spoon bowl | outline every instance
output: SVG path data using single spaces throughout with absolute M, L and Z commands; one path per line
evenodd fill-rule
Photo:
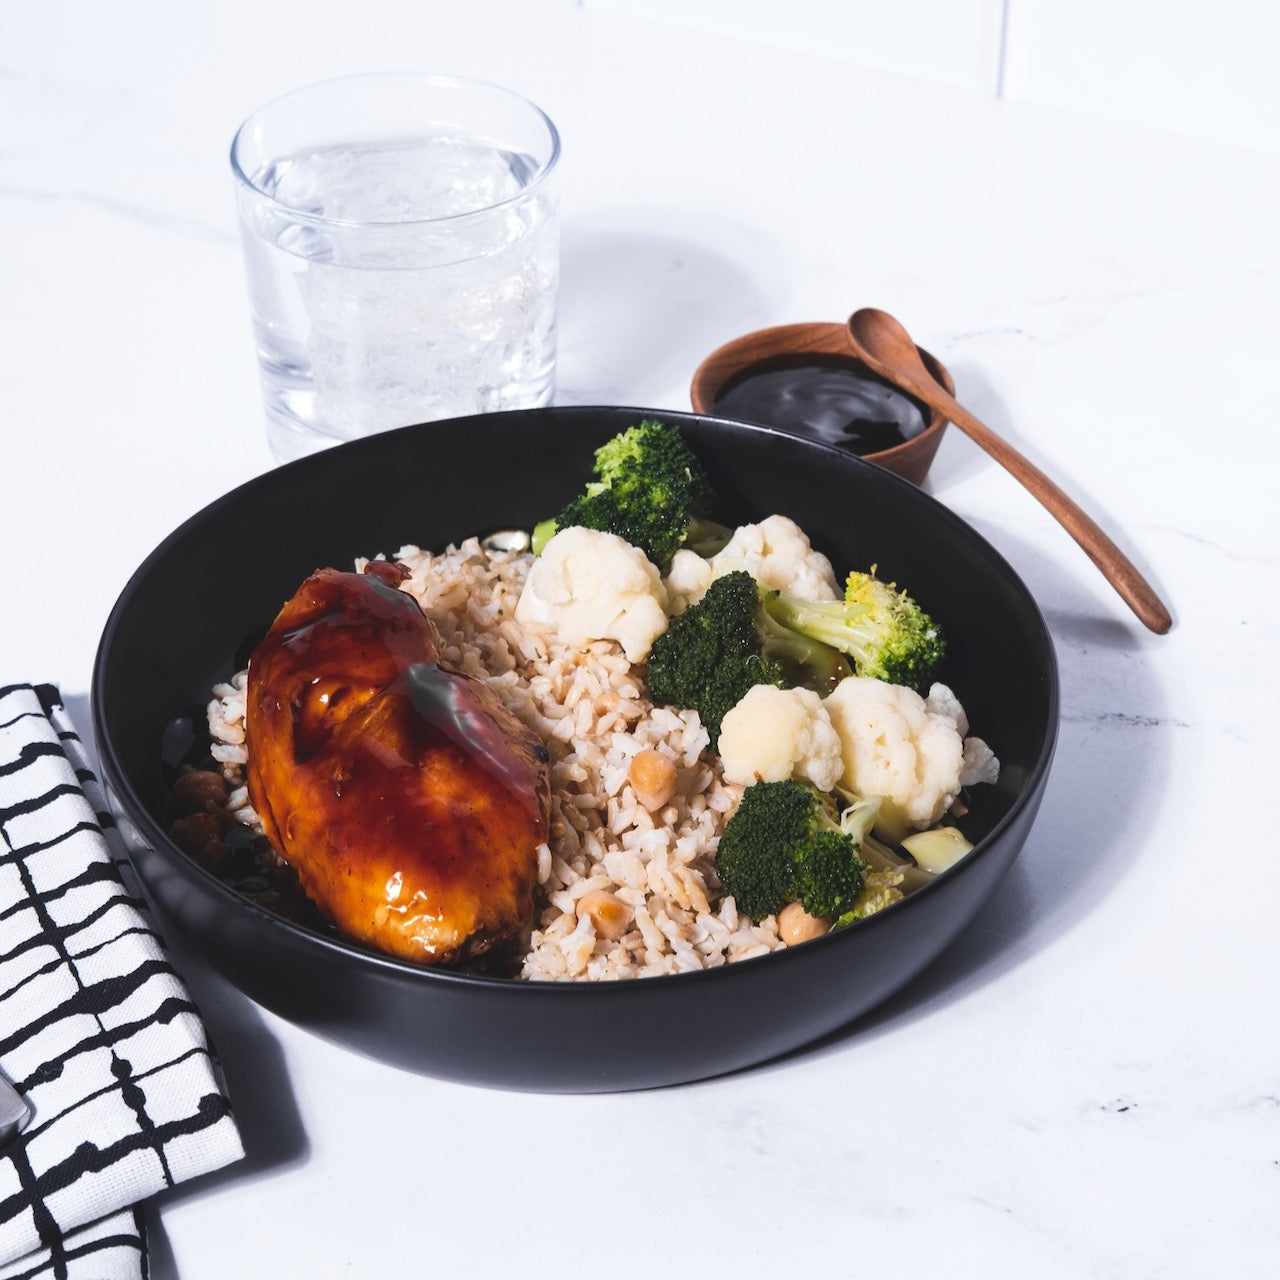
M 866 374 L 868 367 L 852 350 L 846 324 L 817 322 L 782 325 L 750 332 L 716 349 L 700 364 L 693 377 L 689 396 L 695 413 L 717 415 L 716 401 L 729 385 L 749 372 L 760 372 L 806 357 L 837 361 Z M 863 454 L 863 458 L 920 486 L 936 454 L 948 421 L 944 415 L 929 407 L 924 431 L 893 447 Z M 917 353 L 929 376 L 949 392 L 954 392 L 954 382 L 939 360 L 922 349 Z

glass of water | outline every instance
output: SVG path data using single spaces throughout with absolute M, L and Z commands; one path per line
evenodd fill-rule
M 557 129 L 534 103 L 497 86 L 447 76 L 391 73 L 344 78 L 300 89 L 260 109 L 241 126 L 232 143 L 231 157 L 270 445 L 281 461 L 388 428 L 481 412 L 548 404 L 554 393 L 558 272 Z

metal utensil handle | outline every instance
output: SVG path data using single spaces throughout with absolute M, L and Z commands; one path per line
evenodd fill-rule
M 0 1148 L 21 1132 L 31 1117 L 31 1109 L 29 1104 L 4 1077 L 0 1075 Z

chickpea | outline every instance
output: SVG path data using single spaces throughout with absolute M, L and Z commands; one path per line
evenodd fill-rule
M 661 809 L 676 794 L 677 774 L 675 764 L 667 757 L 654 749 L 647 749 L 638 753 L 631 761 L 628 777 L 637 800 L 643 807 L 651 812 Z
M 630 910 L 619 898 L 607 891 L 598 889 L 587 892 L 578 902 L 576 909 L 579 916 L 585 914 L 591 917 L 596 935 L 610 941 L 617 941 L 625 935 L 630 925 Z
M 824 918 L 811 916 L 804 909 L 801 903 L 797 901 L 789 904 L 778 913 L 777 921 L 780 939 L 788 946 L 793 946 L 823 935 L 828 931 L 829 921 Z

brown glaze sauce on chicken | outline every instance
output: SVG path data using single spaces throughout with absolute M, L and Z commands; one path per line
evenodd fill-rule
M 547 839 L 549 776 L 547 749 L 482 682 L 440 665 L 437 633 L 412 597 L 397 589 L 407 572 L 395 563 L 373 561 L 364 574 L 322 569 L 306 579 L 250 658 L 246 707 L 249 795 L 273 846 L 294 870 L 309 899 L 343 934 L 400 957 L 432 965 L 477 955 L 523 930 L 532 915 L 539 846 Z

